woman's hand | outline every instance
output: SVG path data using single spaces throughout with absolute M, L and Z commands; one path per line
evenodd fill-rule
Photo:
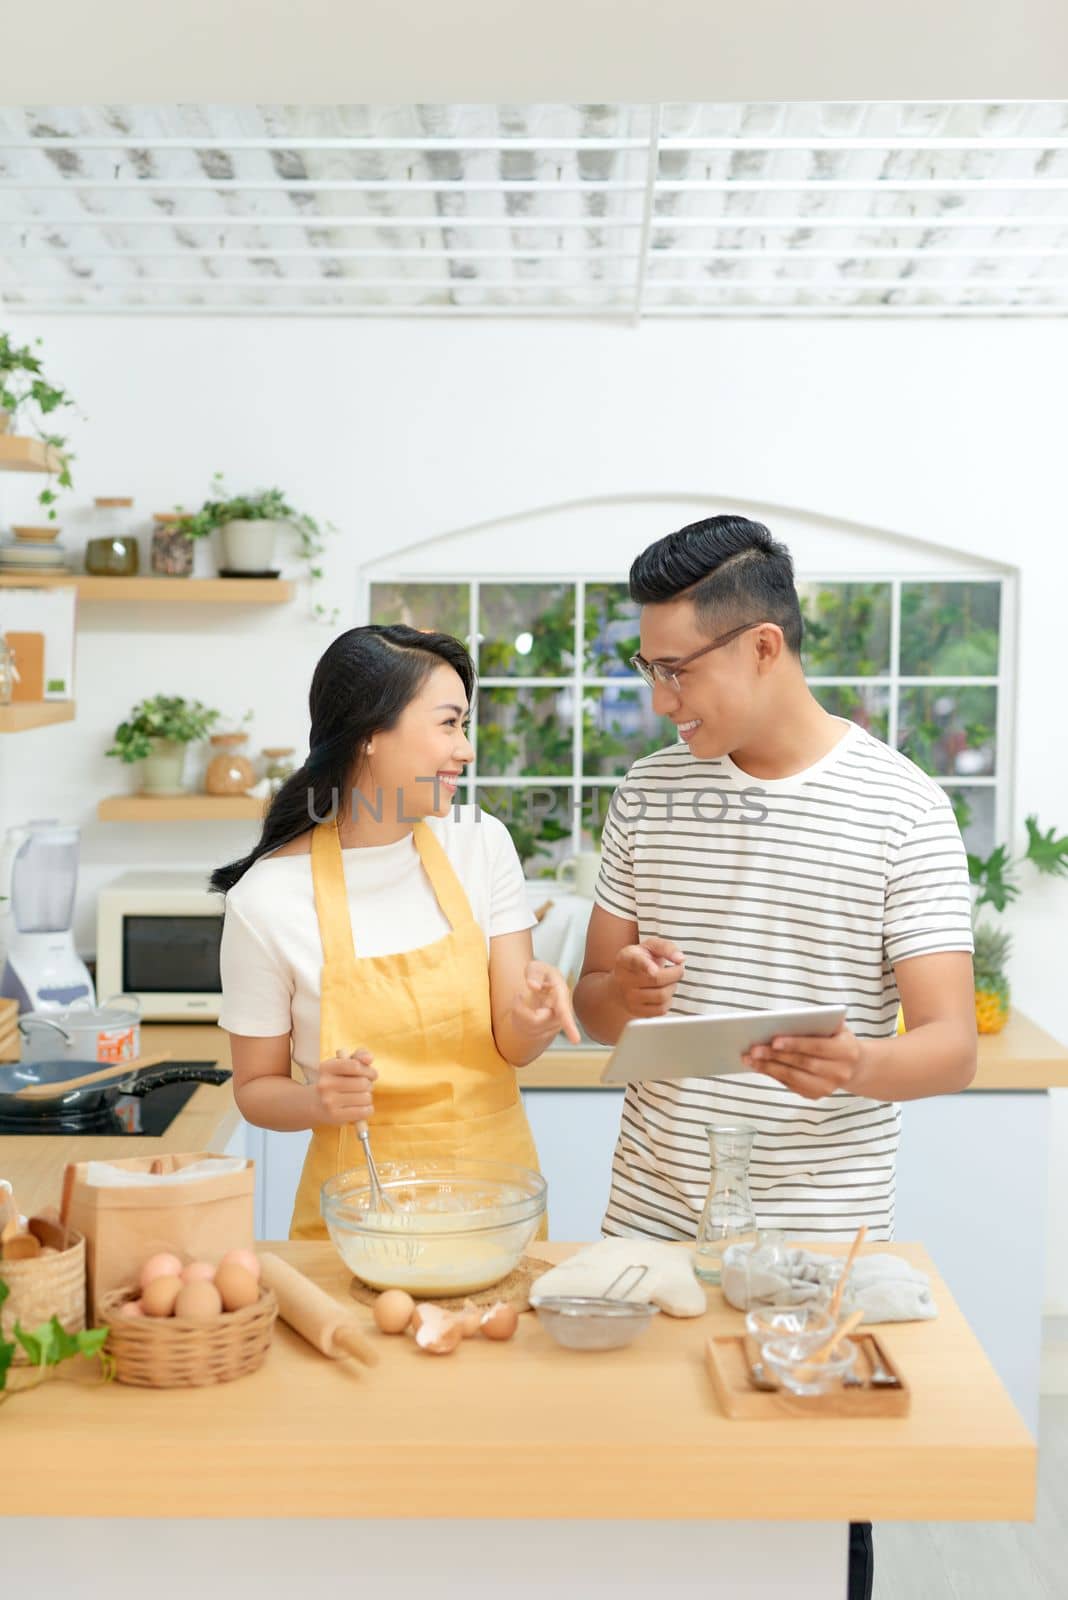
M 368 1050 L 360 1049 L 347 1056 L 336 1056 L 320 1062 L 318 1080 L 313 1087 L 318 1103 L 319 1125 L 342 1126 L 371 1119 L 374 1114 L 372 1086 L 378 1075 L 372 1066 L 373 1056 Z
M 524 987 L 514 998 L 511 1008 L 511 1019 L 515 1032 L 523 1039 L 534 1041 L 553 1037 L 562 1029 L 569 1041 L 578 1045 L 580 1036 L 575 1020 L 568 986 L 561 972 L 549 964 L 535 960 L 526 965 L 524 973 Z

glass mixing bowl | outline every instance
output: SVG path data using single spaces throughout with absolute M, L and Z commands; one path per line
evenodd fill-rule
M 366 1169 L 358 1168 L 339 1174 L 322 1185 L 320 1207 L 330 1238 L 348 1267 L 362 1282 L 375 1289 L 401 1288 L 418 1297 L 468 1295 L 490 1287 L 510 1275 L 537 1231 L 546 1208 L 546 1182 L 537 1172 L 504 1163 L 459 1159 L 423 1162 L 410 1169 L 380 1162 L 378 1169 L 383 1189 L 398 1209 L 373 1211 Z

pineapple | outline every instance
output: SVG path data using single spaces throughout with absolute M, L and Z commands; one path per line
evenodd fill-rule
M 1005 967 L 1011 948 L 1011 936 L 987 925 L 976 928 L 974 936 L 974 954 L 973 958 L 977 1031 L 981 1034 L 999 1033 L 1008 1019 L 1010 993 Z

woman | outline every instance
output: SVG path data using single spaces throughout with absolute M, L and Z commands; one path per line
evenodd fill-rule
M 290 1230 L 293 1238 L 325 1237 L 318 1204 L 323 1181 L 362 1160 L 353 1124 L 372 1118 L 375 1156 L 409 1162 L 462 1155 L 537 1167 L 537 1156 L 516 1083 L 515 1069 L 537 1057 L 561 1029 L 578 1042 L 567 986 L 560 972 L 532 959 L 532 924 L 520 863 L 503 823 L 472 808 L 450 809 L 464 767 L 474 756 L 466 733 L 475 672 L 464 646 L 450 636 L 399 625 L 349 629 L 332 643 L 315 668 L 310 694 L 310 758 L 276 795 L 252 855 L 214 872 L 211 885 L 227 895 L 221 958 L 223 1001 L 220 1025 L 230 1033 L 236 1103 L 248 1122 L 275 1130 L 313 1129 Z M 304 1084 L 291 1074 L 291 1056 L 303 1070 Z

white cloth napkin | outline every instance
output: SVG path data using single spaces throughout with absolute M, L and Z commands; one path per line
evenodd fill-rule
M 658 1305 L 664 1312 L 677 1317 L 695 1317 L 707 1310 L 706 1294 L 693 1272 L 689 1252 L 672 1245 L 644 1239 L 608 1238 L 586 1247 L 536 1280 L 531 1293 L 534 1301 L 543 1296 L 574 1295 L 604 1297 L 615 1279 L 627 1268 L 646 1267 L 641 1277 L 631 1270 L 611 1292 L 611 1297 Z
M 248 1163 L 246 1158 L 230 1157 L 194 1163 L 169 1173 L 154 1174 L 147 1172 L 139 1172 L 117 1167 L 102 1161 L 87 1162 L 84 1181 L 89 1186 L 124 1187 L 157 1186 L 188 1182 L 244 1170 Z
M 747 1264 L 745 1249 L 738 1249 L 723 1261 L 722 1286 L 726 1300 L 741 1311 L 758 1304 L 798 1305 L 821 1298 L 834 1283 L 841 1259 L 799 1249 L 787 1249 L 777 1260 L 764 1253 L 752 1264 Z M 879 1253 L 856 1258 L 842 1300 L 842 1313 L 864 1310 L 864 1324 L 931 1319 L 938 1315 L 927 1275 L 895 1254 Z

